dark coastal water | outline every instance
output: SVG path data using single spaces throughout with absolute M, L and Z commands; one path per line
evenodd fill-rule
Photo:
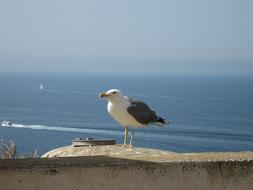
M 140 129 L 136 130 L 134 142 L 136 146 L 156 148 L 172 151 L 181 152 L 226 151 L 242 151 L 253 150 L 253 78 L 247 78 L 186 76 L 146 75 L 73 75 L 68 74 L 62 75 L 47 74 L 36 75 L 26 74 L 28 75 L 1 74 L 0 79 L 0 121 L 5 120 L 12 122 L 14 127 L 0 128 L 0 139 L 13 140 L 17 143 L 17 150 L 19 154 L 31 154 L 36 147 L 42 153 L 58 147 L 70 144 L 72 139 L 79 137 L 111 138 L 116 139 L 118 144 L 123 142 L 123 128 L 110 117 L 106 110 L 106 101 L 96 98 L 99 92 L 113 88 L 121 89 L 127 96 L 145 101 L 160 115 L 171 121 L 171 125 L 164 128 L 153 126 L 146 129 Z M 45 85 L 43 90 L 38 90 L 41 82 Z

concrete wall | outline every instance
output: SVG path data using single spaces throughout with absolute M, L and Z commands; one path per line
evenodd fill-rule
M 124 189 L 147 190 L 151 189 L 160 190 L 167 189 L 174 190 L 203 190 L 207 189 L 214 190 L 218 189 L 241 190 L 253 190 L 253 160 L 221 161 L 211 161 L 161 162 L 140 161 L 118 158 L 113 158 L 101 156 L 97 157 L 92 157 L 57 158 L 49 159 L 31 159 L 9 160 L 0 160 L 0 190 L 46 190 L 50 189 L 57 190 L 88 190 L 92 189 L 111 190 L 115 189 L 119 190 Z

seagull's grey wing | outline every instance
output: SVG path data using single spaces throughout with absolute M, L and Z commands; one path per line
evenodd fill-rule
M 149 106 L 145 103 L 141 101 L 135 100 L 130 99 L 130 104 L 127 109 L 128 113 L 136 119 L 139 123 L 147 125 L 148 124 L 157 121 L 158 117 L 157 117 L 155 112 L 149 108 Z

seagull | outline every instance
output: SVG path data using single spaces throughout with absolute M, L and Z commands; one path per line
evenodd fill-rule
M 146 127 L 152 124 L 155 124 L 161 127 L 165 126 L 165 125 L 170 123 L 161 117 L 157 116 L 155 111 L 151 110 L 147 104 L 142 101 L 131 99 L 126 96 L 123 95 L 122 91 L 121 91 L 117 89 L 112 89 L 105 92 L 100 93 L 99 96 L 101 98 L 107 98 L 108 101 L 107 110 L 112 117 L 125 128 L 124 139 L 124 144 L 122 145 L 133 147 L 132 142 L 133 144 L 134 129 L 137 128 L 141 128 Z M 130 143 L 127 145 L 128 133 L 128 128 L 132 128 L 130 140 Z

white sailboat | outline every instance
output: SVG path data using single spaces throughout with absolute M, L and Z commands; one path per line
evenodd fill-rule
M 42 90 L 44 89 L 44 86 L 41 82 L 39 89 Z

